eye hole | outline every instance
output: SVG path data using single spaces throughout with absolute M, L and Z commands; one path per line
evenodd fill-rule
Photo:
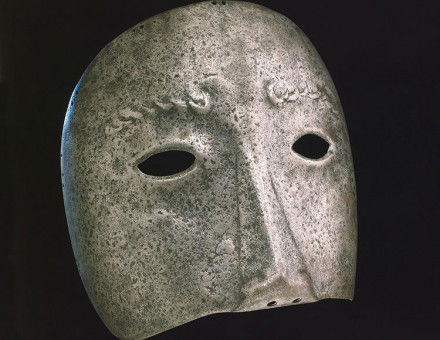
M 301 137 L 293 144 L 292 149 L 297 153 L 307 158 L 316 160 L 324 157 L 327 153 L 330 145 L 326 140 L 319 136 L 314 134 L 306 134 Z
M 195 156 L 191 153 L 184 151 L 174 150 L 170 150 L 154 154 L 138 165 L 139 170 L 145 174 L 158 177 L 174 175 L 184 171 L 191 167 L 195 161 Z

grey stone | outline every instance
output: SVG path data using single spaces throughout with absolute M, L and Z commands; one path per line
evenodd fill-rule
M 80 274 L 88 294 L 101 318 L 112 332 L 121 339 L 142 339 L 211 313 L 248 311 L 312 302 L 326 298 L 353 299 L 356 257 L 356 193 L 349 139 L 339 99 L 329 74 L 315 49 L 299 28 L 286 17 L 261 6 L 237 1 L 214 4 L 210 1 L 171 10 L 148 19 L 125 32 L 106 46 L 91 63 L 76 87 L 67 111 L 62 140 L 62 177 L 66 212 L 72 245 Z M 195 163 L 184 171 L 168 176 L 147 175 L 137 166 L 152 155 L 168 150 L 188 151 L 195 156 Z M 317 135 L 329 144 L 326 154 L 318 159 L 308 158 L 291 148 L 302 135 Z

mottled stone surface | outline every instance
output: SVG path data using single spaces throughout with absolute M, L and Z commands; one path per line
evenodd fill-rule
M 236 1 L 215 5 L 208 1 L 172 10 L 148 19 L 122 34 L 104 48 L 87 69 L 74 92 L 66 117 L 62 141 L 62 175 L 66 212 L 72 244 L 81 277 L 92 302 L 108 328 L 120 339 L 142 339 L 205 315 L 220 312 L 247 311 L 316 301 L 325 298 L 351 299 L 353 295 L 356 253 L 356 195 L 350 147 L 342 110 L 336 91 L 327 70 L 310 42 L 297 26 L 284 16 L 258 5 Z M 195 164 L 187 170 L 168 177 L 149 176 L 138 170 L 138 163 L 163 150 L 185 150 L 196 156 Z M 319 159 L 308 159 L 292 150 L 293 143 L 305 134 L 317 134 L 330 144 L 327 155 Z

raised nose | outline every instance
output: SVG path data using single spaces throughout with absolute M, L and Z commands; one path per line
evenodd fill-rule
M 244 311 L 294 304 L 318 301 L 313 282 L 303 256 L 295 239 L 295 230 L 294 221 L 289 221 L 284 210 L 288 204 L 282 197 L 282 190 L 277 181 L 276 174 L 271 173 L 272 169 L 268 165 L 264 150 L 260 150 L 254 143 L 252 148 L 245 145 L 241 152 L 236 156 L 237 176 L 237 197 L 239 220 L 240 250 L 241 254 L 240 260 L 242 283 L 242 300 L 235 310 Z

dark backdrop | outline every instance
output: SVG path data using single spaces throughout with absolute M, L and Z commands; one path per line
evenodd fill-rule
M 439 227 L 439 108 L 439 1 L 323 1 L 303 0 L 286 3 L 279 1 L 255 1 L 289 16 L 307 34 L 323 58 L 338 89 L 346 115 L 352 146 L 358 187 L 359 251 L 356 294 L 354 302 L 333 301 L 240 314 L 223 314 L 206 317 L 158 335 L 153 339 L 320 339 L 428 339 L 438 335 L 438 293 L 439 241 L 435 233 Z M 85 68 L 99 50 L 120 33 L 147 17 L 191 1 L 91 1 L 38 1 L 0 0 L 1 40 L 0 51 L 1 133 L 2 148 L 0 166 L 4 173 L 1 192 L 2 201 L 1 234 L 4 264 L 2 270 L 1 309 L 7 312 L 1 321 L 0 339 L 113 339 L 95 312 L 85 293 L 76 269 L 68 236 L 60 186 L 59 147 L 64 114 L 70 94 Z

